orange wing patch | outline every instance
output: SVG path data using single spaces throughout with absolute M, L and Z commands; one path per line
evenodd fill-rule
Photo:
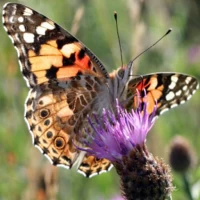
M 146 92 L 145 98 L 141 96 L 140 101 L 144 102 L 148 102 L 147 106 L 147 110 L 150 115 L 154 110 L 156 104 L 157 107 L 161 106 L 160 105 L 158 102 L 158 101 L 163 94 L 164 85 L 162 85 L 158 86 L 158 81 L 157 76 L 152 76 L 147 80 L 146 78 L 142 79 L 142 81 L 136 86 L 136 90 L 141 94 L 144 92 L 144 88 Z M 137 107 L 135 106 L 138 105 L 138 100 L 138 96 L 135 96 L 134 98 L 134 102 L 135 104 L 137 101 L 137 104 L 133 107 Z
M 54 78 L 59 79 L 74 77 L 78 75 L 84 74 L 97 75 L 94 71 L 91 70 L 92 66 L 91 60 L 90 60 L 89 56 L 86 55 L 84 50 L 81 48 L 79 42 L 75 43 L 67 44 L 63 45 L 61 49 L 58 49 L 58 45 L 57 44 L 55 39 L 55 41 L 51 40 L 52 41 L 47 42 L 47 44 L 42 44 L 38 53 L 34 52 L 33 50 L 29 50 L 28 52 L 30 65 L 31 65 L 31 70 L 35 76 L 38 85 L 39 84 L 46 82 L 50 79 Z
M 85 176 L 90 178 L 98 174 L 109 171 L 112 167 L 112 165 L 110 161 L 106 159 L 98 159 L 95 157 L 90 155 L 85 155 L 85 156 L 83 160 L 78 169 L 78 172 L 84 175 Z
M 52 21 L 44 16 L 29 8 L 19 4 L 8 3 L 4 6 L 3 13 L 3 21 L 4 27 L 12 40 L 12 41 L 16 48 L 18 55 L 21 69 L 28 86 L 32 88 L 39 84 L 41 84 L 53 79 L 67 79 L 71 77 L 79 76 L 79 74 L 100 76 L 108 79 L 108 74 L 104 67 L 97 57 L 74 37 L 69 33 L 60 27 Z M 27 15 L 27 10 L 29 11 Z

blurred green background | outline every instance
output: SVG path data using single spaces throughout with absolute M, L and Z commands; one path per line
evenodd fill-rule
M 135 61 L 135 74 L 141 74 L 166 71 L 186 73 L 196 76 L 200 81 L 200 2 L 196 0 L 159 1 L 155 0 L 117 0 L 113 1 L 103 0 L 96 1 L 90 0 L 61 0 L 57 1 L 53 0 L 44 1 L 40 0 L 16 1 L 28 6 L 47 16 L 72 33 L 78 38 L 100 58 L 109 72 L 121 65 L 119 49 L 113 12 L 117 10 L 120 36 L 123 52 L 124 63 L 128 63 L 132 59 L 158 39 L 171 27 L 173 31 L 158 44 Z M 20 72 L 17 60 L 17 55 L 13 46 L 2 26 L 0 26 L 0 128 L 0 200 L 36 199 L 41 200 L 45 199 L 74 200 L 96 200 L 111 199 L 121 192 L 118 178 L 114 169 L 107 173 L 88 179 L 72 170 L 53 167 L 48 161 L 32 144 L 31 138 L 23 118 L 24 103 L 28 90 Z M 193 98 L 185 104 L 161 116 L 148 136 L 148 148 L 153 154 L 163 158 L 167 163 L 170 140 L 176 135 L 181 135 L 188 139 L 196 154 L 197 160 L 195 167 L 187 173 L 192 186 L 196 183 L 196 199 L 200 199 L 198 195 L 200 191 L 200 169 L 199 165 L 200 141 L 200 94 L 198 90 Z M 174 200 L 187 200 L 180 175 L 172 171 L 174 176 L 174 184 L 177 188 L 173 195 Z M 0 0 L 1 8 L 5 2 Z

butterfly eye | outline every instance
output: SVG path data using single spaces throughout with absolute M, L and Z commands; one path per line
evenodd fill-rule
M 117 77 L 121 79 L 123 79 L 124 75 L 124 69 L 122 68 L 118 70 L 117 73 Z

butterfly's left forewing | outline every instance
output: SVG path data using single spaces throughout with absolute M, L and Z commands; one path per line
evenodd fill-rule
M 9 3 L 4 6 L 3 13 L 3 24 L 13 43 L 17 50 L 22 72 L 28 83 L 31 87 L 48 81 L 52 79 L 57 79 L 74 77 L 78 74 L 91 74 L 97 76 L 101 76 L 108 79 L 108 74 L 104 67 L 97 57 L 79 41 L 68 32 L 49 19 L 28 7 L 19 4 Z

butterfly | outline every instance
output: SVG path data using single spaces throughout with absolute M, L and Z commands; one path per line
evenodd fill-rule
M 153 111 L 156 102 L 157 106 L 156 116 L 190 99 L 198 88 L 198 82 L 194 77 L 183 74 L 170 72 L 168 73 L 156 73 L 135 77 L 132 73 L 132 61 L 125 67 L 121 67 L 117 70 L 109 74 L 104 66 L 96 56 L 77 39 L 68 32 L 46 17 L 30 8 L 20 4 L 12 3 L 7 3 L 3 9 L 3 24 L 5 29 L 12 41 L 17 52 L 22 73 L 30 90 L 25 103 L 25 119 L 32 137 L 34 145 L 39 148 L 44 155 L 50 160 L 52 164 L 69 168 L 77 164 L 79 172 L 87 177 L 91 177 L 95 175 L 109 170 L 112 166 L 109 160 L 103 159 L 99 159 L 77 149 L 75 145 L 79 146 L 83 145 L 80 139 L 80 132 L 82 133 L 81 137 L 87 137 L 82 129 L 88 124 L 87 116 L 93 113 L 101 114 L 103 108 L 108 109 L 112 109 L 116 99 L 127 109 L 131 109 L 135 107 L 135 97 L 138 91 L 142 93 L 145 88 L 146 93 L 145 97 L 141 95 L 141 100 L 147 99 L 148 103 L 148 111 L 150 115 Z

